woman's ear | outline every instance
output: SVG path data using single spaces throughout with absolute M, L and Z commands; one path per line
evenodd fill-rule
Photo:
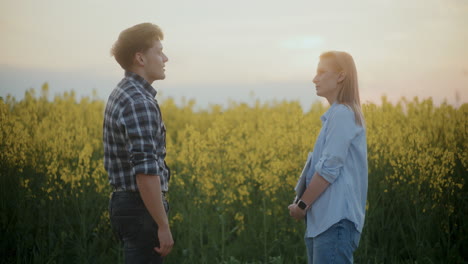
M 338 76 L 338 83 L 339 83 L 343 82 L 346 77 L 346 73 L 345 71 L 341 71 Z

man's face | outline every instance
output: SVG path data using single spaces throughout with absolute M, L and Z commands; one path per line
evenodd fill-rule
M 165 64 L 168 60 L 167 56 L 162 52 L 163 48 L 161 42 L 158 40 L 156 40 L 151 48 L 146 51 L 142 56 L 144 61 L 144 68 L 145 74 L 149 83 L 151 83 L 156 80 L 161 80 L 165 79 Z

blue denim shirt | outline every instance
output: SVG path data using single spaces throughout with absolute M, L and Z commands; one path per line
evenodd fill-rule
M 342 104 L 334 103 L 321 118 L 322 122 L 322 127 L 311 156 L 311 165 L 305 181 L 308 186 L 315 171 L 331 184 L 311 206 L 306 215 L 306 237 L 314 237 L 325 231 L 334 224 L 343 219 L 347 219 L 353 222 L 358 231 L 362 232 L 364 222 L 368 183 L 367 148 L 365 127 L 356 124 L 354 113 L 350 108 Z

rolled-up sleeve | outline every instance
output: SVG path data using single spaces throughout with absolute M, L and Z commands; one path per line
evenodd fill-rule
M 122 113 L 122 121 L 127 139 L 127 150 L 130 156 L 130 161 L 134 168 L 135 174 L 161 175 L 162 169 L 158 164 L 158 153 L 162 152 L 158 147 L 163 147 L 158 144 L 158 135 L 161 134 L 160 128 L 161 116 L 156 105 L 148 100 L 141 100 L 132 102 L 125 106 Z
M 357 134 L 358 130 L 357 124 L 355 123 L 354 112 L 345 106 L 339 106 L 336 110 L 327 120 L 325 141 L 323 151 L 321 157 L 314 167 L 317 173 L 330 183 L 333 183 L 339 176 L 344 165 L 345 160 L 348 153 L 348 150 L 352 140 Z

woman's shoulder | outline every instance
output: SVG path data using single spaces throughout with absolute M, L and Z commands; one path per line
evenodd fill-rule
M 350 106 L 349 106 L 345 104 L 336 103 L 333 108 L 332 114 L 331 117 L 334 118 L 350 118 L 354 119 L 354 113 Z
M 333 123 L 339 123 L 342 125 L 344 125 L 350 129 L 353 128 L 357 129 L 359 131 L 364 130 L 365 132 L 365 126 L 357 123 L 356 120 L 356 115 L 351 106 L 344 104 L 336 104 L 333 111 L 330 116 L 330 122 Z

